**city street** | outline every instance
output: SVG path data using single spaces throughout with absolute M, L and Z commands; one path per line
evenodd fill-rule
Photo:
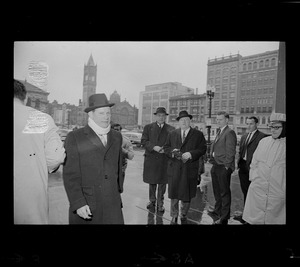
M 171 220 L 170 213 L 170 200 L 167 191 L 165 195 L 165 213 L 158 213 L 154 210 L 147 210 L 146 206 L 148 202 L 148 185 L 143 182 L 142 176 L 143 170 L 144 150 L 134 147 L 135 156 L 132 161 L 128 161 L 128 165 L 124 185 L 124 192 L 122 193 L 123 211 L 125 224 L 135 225 L 136 224 L 144 225 L 149 224 L 170 224 Z M 48 188 L 49 198 L 49 224 L 68 224 L 68 208 L 69 204 L 63 184 L 62 177 L 62 167 L 55 173 L 49 175 L 49 184 Z M 191 202 L 191 207 L 188 214 L 188 224 L 213 224 L 213 219 L 208 215 L 208 210 L 213 208 L 214 200 L 211 182 L 209 182 L 203 189 L 204 192 L 201 192 L 200 187 L 197 188 L 197 195 Z M 240 214 L 243 208 L 243 198 L 239 183 L 239 179 L 236 171 L 232 174 L 231 183 L 232 200 L 231 209 L 231 218 L 228 224 L 241 224 L 240 222 L 233 219 L 233 216 Z M 206 171 L 209 171 L 209 164 L 206 164 Z M 180 220 L 177 222 L 180 224 Z

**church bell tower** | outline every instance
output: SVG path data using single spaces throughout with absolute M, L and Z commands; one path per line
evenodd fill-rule
M 96 93 L 96 87 L 97 69 L 97 65 L 95 65 L 92 55 L 93 54 L 91 54 L 88 61 L 86 65 L 84 65 L 83 87 L 83 95 L 82 99 L 83 111 L 88 105 L 88 100 L 90 96 Z

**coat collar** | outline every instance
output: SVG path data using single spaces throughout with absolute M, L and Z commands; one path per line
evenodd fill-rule
M 86 125 L 84 128 L 84 132 L 89 140 L 95 145 L 99 148 L 101 149 L 108 150 L 112 144 L 113 136 L 113 131 L 111 130 L 108 132 L 107 137 L 107 144 L 105 148 L 100 139 L 97 135 L 91 128 L 90 126 Z

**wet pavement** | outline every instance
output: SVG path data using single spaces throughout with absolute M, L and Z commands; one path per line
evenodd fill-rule
M 144 183 L 142 178 L 143 166 L 143 159 L 144 149 L 135 148 L 135 155 L 134 160 L 128 161 L 128 165 L 124 185 L 124 191 L 122 194 L 123 212 L 125 224 L 133 225 L 162 224 L 166 225 L 171 223 L 170 208 L 170 200 L 166 191 L 164 203 L 165 212 L 156 212 L 156 210 L 147 210 L 146 206 L 148 202 L 148 184 Z M 191 200 L 191 204 L 188 216 L 187 224 L 213 224 L 213 218 L 209 211 L 213 209 L 215 201 L 213 196 L 212 185 L 210 181 L 210 177 L 204 174 L 202 177 L 202 182 L 197 188 L 197 192 L 196 197 Z M 49 224 L 68 224 L 68 210 L 69 204 L 63 184 L 62 175 L 62 167 L 55 173 L 49 175 L 49 184 L 48 188 L 49 198 Z M 232 196 L 231 211 L 231 217 L 228 224 L 242 224 L 238 221 L 233 219 L 234 216 L 242 213 L 243 207 L 243 196 L 240 187 L 237 171 L 232 174 L 231 181 L 231 192 Z M 206 172 L 209 173 L 210 168 L 210 164 L 205 164 Z M 182 224 L 179 219 L 177 224 Z

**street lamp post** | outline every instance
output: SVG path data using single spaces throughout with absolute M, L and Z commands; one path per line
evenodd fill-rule
M 211 127 L 211 117 L 212 101 L 213 97 L 214 99 L 215 87 L 213 86 L 208 85 L 207 88 L 207 94 L 209 101 L 209 117 L 208 117 L 206 125 L 207 129 L 208 138 L 207 143 L 207 160 L 209 160 L 210 156 L 210 151 L 211 143 L 210 139 Z

